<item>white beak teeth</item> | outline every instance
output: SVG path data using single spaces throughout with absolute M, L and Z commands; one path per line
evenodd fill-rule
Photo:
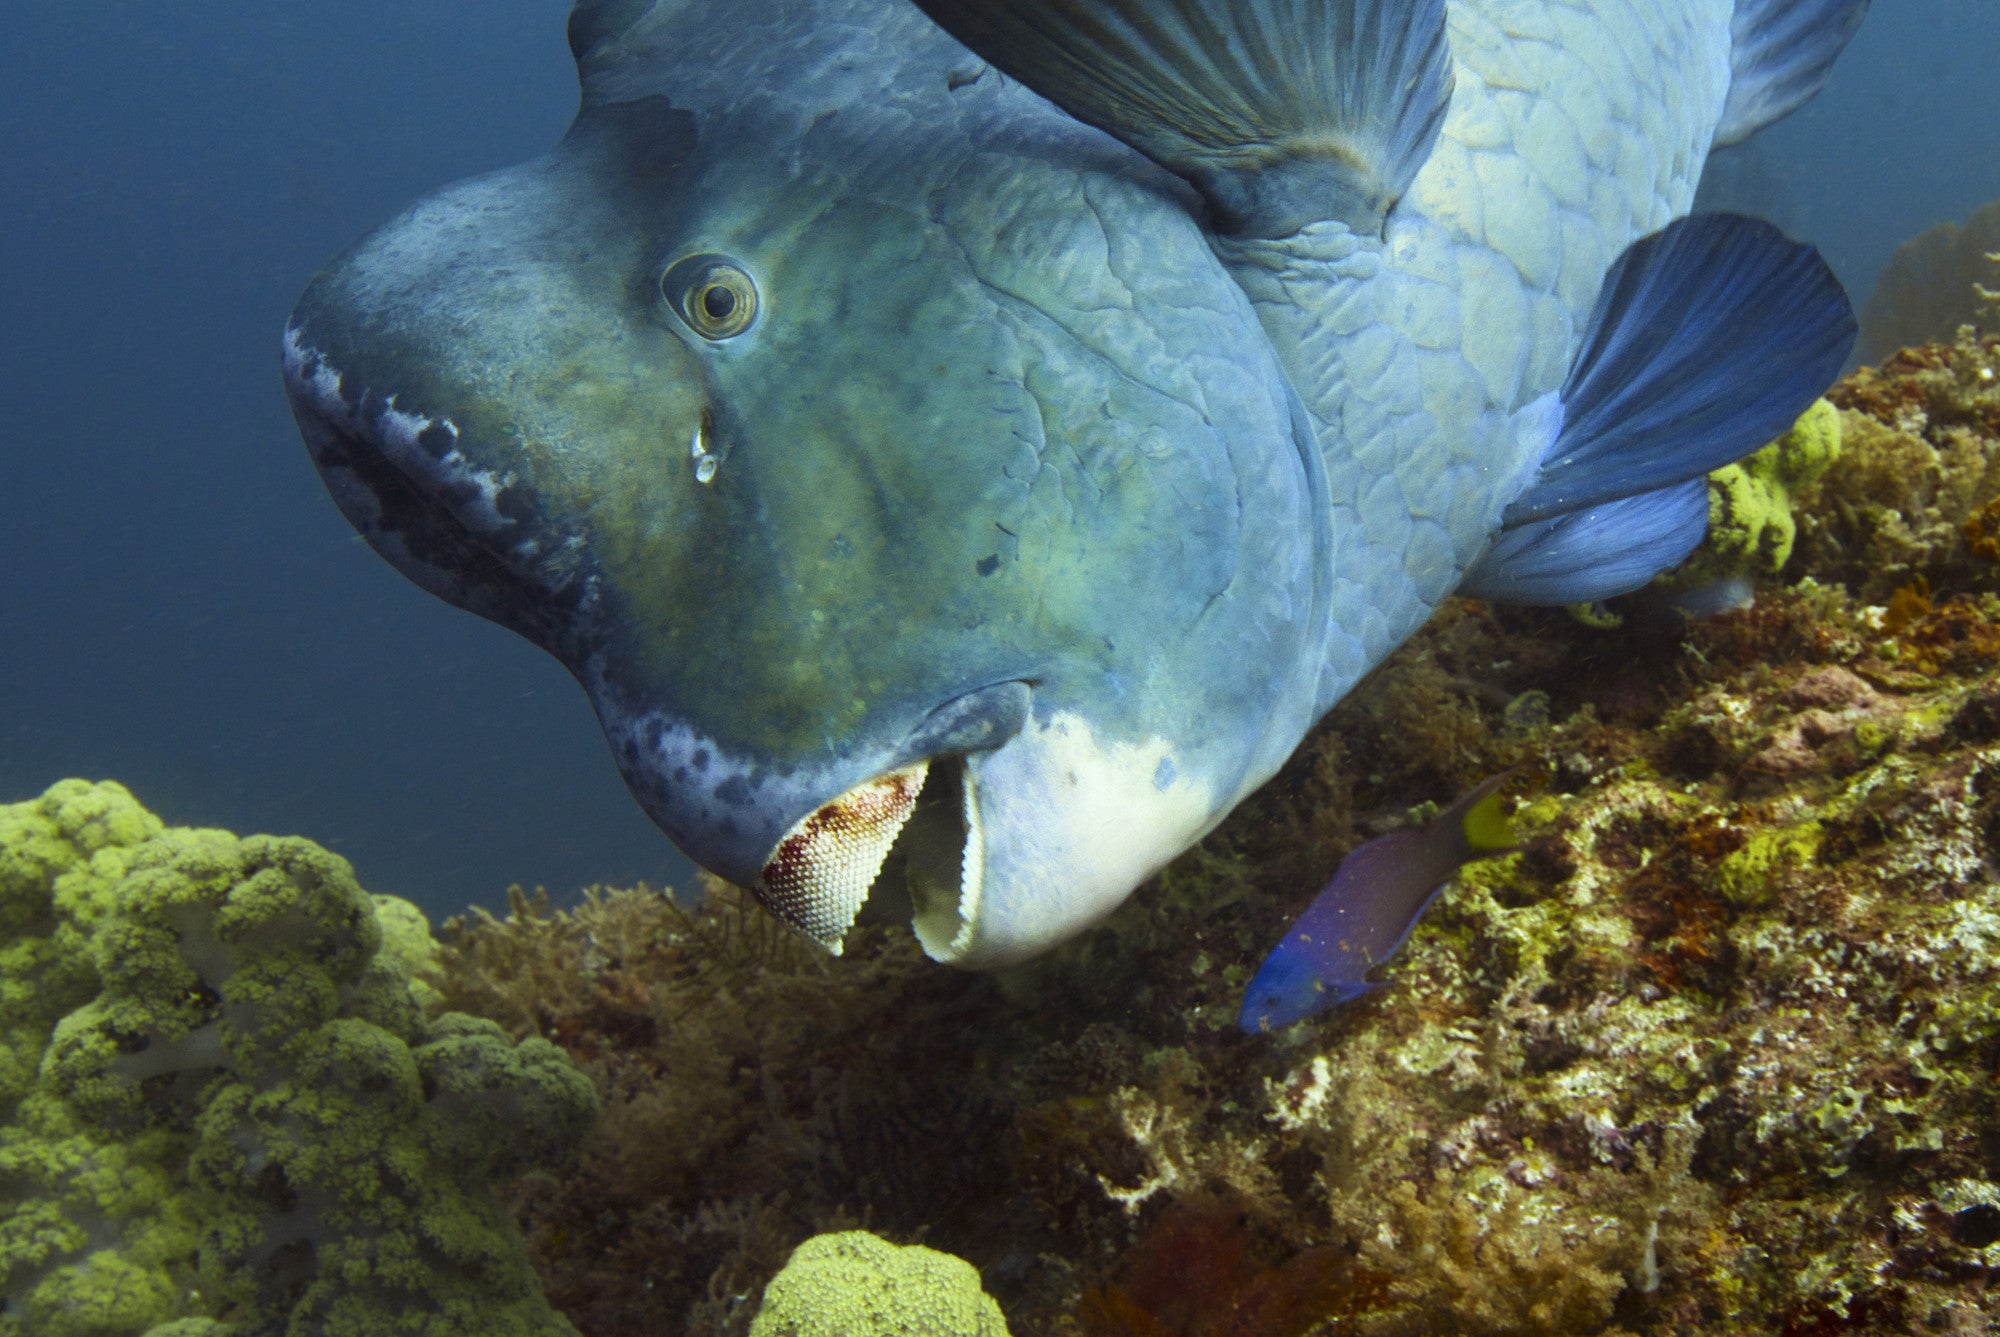
M 756 891 L 763 902 L 783 920 L 836 956 L 841 953 L 845 933 L 851 928 L 894 842 L 913 814 L 929 765 L 921 761 L 859 784 L 802 818 L 780 842 L 764 868 Z

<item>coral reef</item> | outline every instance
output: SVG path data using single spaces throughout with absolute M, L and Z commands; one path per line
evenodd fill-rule
M 2000 493 L 2000 338 L 1979 339 L 1967 331 L 1953 343 L 1906 349 L 1876 368 L 1862 368 L 1838 384 L 1827 397 L 1842 410 L 1843 453 L 1821 479 L 1818 501 L 1802 517 L 1787 578 L 1811 577 L 1847 590 L 1865 604 L 1887 605 L 1898 588 L 1969 592 L 1994 589 Z
M 1902 243 L 1882 272 L 1861 311 L 1858 357 L 1876 363 L 1899 349 L 1950 340 L 1962 325 L 1982 326 L 1984 334 L 2000 333 L 2000 314 L 1990 309 L 1990 294 L 1981 290 L 1995 285 L 1992 253 L 2000 250 L 2000 200 L 1976 208 L 1964 224 L 1947 220 Z
M 1988 1331 L 2000 1316 L 2000 590 L 2000 342 L 1968 333 L 1849 376 L 1794 436 L 1717 492 L 1723 524 L 1687 569 L 1593 618 L 1456 602 L 1335 711 L 1274 781 L 1097 931 L 1045 960 L 993 977 L 937 968 L 899 926 L 858 927 L 837 960 L 792 937 L 734 888 L 596 890 L 567 910 L 518 893 L 504 919 L 476 911 L 433 940 L 413 908 L 361 892 L 344 863 L 307 842 L 166 829 L 115 786 L 68 782 L 0 816 L 0 1337 L 261 1337 L 261 1333 L 752 1334 L 854 1323 L 800 1279 L 818 1259 L 895 1269 L 916 1242 L 967 1260 L 1017 1337 L 1390 1337 L 1395 1334 L 1812 1334 Z M 1250 972 L 1346 854 L 1504 771 L 1522 852 L 1468 867 L 1381 976 L 1390 987 L 1270 1036 L 1234 1026 Z M 1670 592 L 1746 568 L 1760 583 L 1751 606 L 1691 623 Z
M 982 1291 L 978 1273 L 963 1260 L 918 1245 L 897 1247 L 864 1230 L 814 1236 L 801 1244 L 767 1288 L 750 1337 L 1009 1337 L 999 1305 Z
M 415 907 L 362 892 L 345 861 L 304 840 L 166 828 L 118 785 L 63 781 L 36 800 L 0 808 L 0 1336 L 14 1337 L 250 1337 L 278 1331 L 344 1337 L 560 1337 L 575 1330 L 549 1308 L 491 1185 L 533 1167 L 558 1167 L 582 1139 L 595 1112 L 595 1093 L 556 1047 L 541 1039 L 511 1040 L 496 1022 L 436 1010 L 436 947 Z
M 1552 612 L 1455 603 L 1329 718 L 1277 779 L 1096 932 L 1046 960 L 996 978 L 932 967 L 900 928 L 859 929 L 837 961 L 776 934 L 739 892 L 713 883 L 693 910 L 649 889 L 598 892 L 566 912 L 533 899 L 450 926 L 440 986 L 450 1004 L 564 1045 L 599 1085 L 607 1113 L 575 1172 L 524 1179 L 513 1201 L 554 1301 L 591 1337 L 666 1331 L 748 1333 L 761 1289 L 801 1239 L 858 1225 L 967 1258 L 1022 1337 L 1220 1337 L 1409 1334 L 1972 1332 L 2000 1323 L 2000 1085 L 2000 483 L 1996 345 L 1969 336 L 1857 374 L 1832 391 L 1845 446 L 1820 477 L 1787 482 L 1793 545 L 1757 538 L 1762 584 L 1752 607 L 1690 623 L 1655 591 L 1614 602 L 1615 630 Z M 1371 996 L 1277 1034 L 1246 1037 L 1232 1024 L 1251 970 L 1346 852 L 1509 768 L 1521 854 L 1471 867 L 1439 901 Z M 1703 561 L 1743 561 L 1743 535 L 1725 525 Z

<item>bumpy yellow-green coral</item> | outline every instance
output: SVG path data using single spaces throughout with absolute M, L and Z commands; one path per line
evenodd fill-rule
M 118 786 L 64 782 L 32 802 L 0 807 L 0 953 L 9 968 L 0 1006 L 8 1100 L 0 1106 L 0 1337 L 125 1337 L 294 1331 L 345 1337 L 560 1337 L 575 1331 L 548 1308 L 516 1235 L 487 1188 L 492 1179 L 561 1160 L 576 1147 L 595 1110 L 593 1089 L 547 1041 L 512 1042 L 494 1023 L 432 1012 L 436 948 L 415 908 L 363 893 L 345 861 L 304 840 L 165 828 Z
M 123 875 L 126 851 L 159 833 L 162 824 L 119 787 L 67 782 L 50 790 L 39 803 L 0 806 L 0 1123 L 5 1121 L 33 1084 L 48 1037 L 57 1020 L 95 995 L 98 986 L 87 949 L 91 931 L 111 905 L 110 890 Z
M 1817 482 L 1841 452 L 1841 424 L 1838 411 L 1825 398 L 1815 402 L 1784 435 L 1738 463 L 1724 467 L 1709 476 L 1710 521 L 1707 539 L 1692 557 L 1665 580 L 1671 590 L 1693 590 L 1732 578 L 1768 578 L 1776 575 L 1790 558 L 1797 534 L 1793 511 L 1801 493 Z
M 998 1305 L 982 1291 L 978 1273 L 960 1258 L 920 1246 L 895 1246 L 864 1230 L 815 1236 L 800 1244 L 783 1270 L 768 1284 L 761 1309 L 751 1331 L 752 1337 L 1007 1337 L 1008 1330 Z

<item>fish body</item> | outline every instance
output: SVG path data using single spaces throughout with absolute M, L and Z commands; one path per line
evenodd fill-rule
M 1382 987 L 1368 976 L 1397 953 L 1431 903 L 1464 864 L 1518 850 L 1498 793 L 1505 774 L 1482 783 L 1422 827 L 1395 832 L 1360 845 L 1345 857 L 1331 879 L 1263 961 L 1247 989 L 1239 1016 L 1240 1028 L 1254 1034 L 1282 1028 Z
M 1832 52 L 1745 62 L 1764 9 L 1851 31 L 1855 0 L 1509 0 L 956 5 L 895 0 L 584 0 L 569 23 L 584 99 L 573 129 L 549 156 L 442 190 L 359 243 L 313 281 L 286 330 L 286 380 L 305 440 L 345 516 L 412 580 L 556 653 L 588 691 L 635 797 L 681 848 L 835 951 L 867 899 L 901 901 L 931 955 L 970 967 L 1020 960 L 1096 921 L 1277 769 L 1311 723 L 1456 589 L 1569 603 L 1641 581 L 1700 537 L 1686 484 L 1811 393 L 1836 325 L 1824 277 L 1778 239 L 1704 225 L 1632 248 L 1687 209 L 1708 145 L 1803 96 L 1787 85 L 1737 105 L 1772 68 L 1823 72 Z M 1706 360 L 1751 345 L 1719 322 L 1657 309 L 1674 288 L 1704 296 L 1698 307 L 1804 306 L 1769 335 L 1813 352 L 1775 395 Z M 1679 359 L 1739 385 L 1704 396 L 1729 425 L 1647 474 L 1617 426 L 1687 411 L 1643 366 Z M 1643 348 L 1633 330 L 1694 330 Z

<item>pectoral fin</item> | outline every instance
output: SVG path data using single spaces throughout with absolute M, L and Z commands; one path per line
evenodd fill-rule
M 1856 321 L 1842 288 L 1813 247 L 1791 242 L 1769 224 L 1730 214 L 1685 217 L 1628 248 L 1608 273 L 1578 354 L 1554 406 L 1530 405 L 1522 418 L 1558 424 L 1533 484 L 1507 509 L 1493 545 L 1460 587 L 1468 595 L 1525 603 L 1585 603 L 1630 591 L 1684 558 L 1701 539 L 1707 524 L 1706 473 L 1739 459 L 1782 433 L 1838 373 L 1855 339 Z
M 1193 183 L 1208 201 L 1222 230 L 1244 236 L 1283 237 L 1316 220 L 1337 219 L 1374 234 L 1426 159 L 1441 126 L 1453 84 L 1442 0 L 916 0 L 920 8 L 975 52 L 1085 122 L 1106 130 Z
M 1459 589 L 1463 595 L 1497 601 L 1554 606 L 1594 602 L 1637 590 L 1659 573 L 1683 561 L 1703 539 L 1709 518 L 1708 488 L 1704 478 L 1504 530 Z

